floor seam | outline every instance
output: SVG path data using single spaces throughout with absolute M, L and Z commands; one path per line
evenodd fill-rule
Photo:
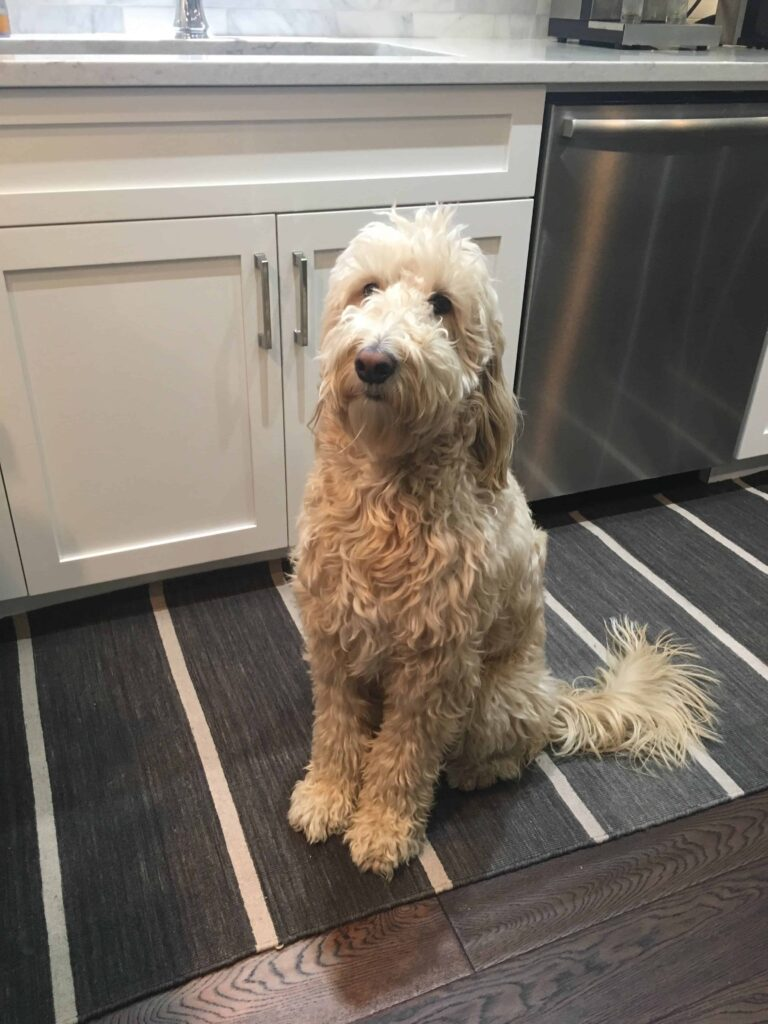
M 448 911 L 444 905 L 441 898 L 441 894 L 437 894 L 436 898 L 440 906 L 441 910 L 451 929 L 458 943 L 471 974 L 476 973 L 477 969 L 473 963 L 464 943 Z
M 467 957 L 472 965 L 474 973 L 482 973 L 487 970 L 546 947 L 567 938 L 575 936 L 611 921 L 617 920 L 634 912 L 645 909 L 672 897 L 743 869 L 751 865 L 765 860 L 765 853 L 750 859 L 736 867 L 717 872 L 700 881 L 694 882 L 641 903 L 636 906 L 610 914 L 590 924 L 564 932 L 555 938 L 534 945 L 479 967 L 474 965 L 469 952 L 465 950 Z

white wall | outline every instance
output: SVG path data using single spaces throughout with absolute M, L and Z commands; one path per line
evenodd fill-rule
M 420 37 L 458 36 L 526 38 L 545 34 L 550 0 L 204 0 L 211 34 Z M 171 35 L 175 0 L 8 0 L 13 33 L 125 33 L 136 36 L 155 37 Z
M 203 0 L 212 35 L 309 35 L 334 36 L 434 37 L 438 36 L 524 38 L 546 36 L 550 0 Z M 8 0 L 13 33 L 125 33 L 132 36 L 159 37 L 171 35 L 175 0 Z M 717 0 L 702 0 L 694 16 L 694 20 L 716 12 Z

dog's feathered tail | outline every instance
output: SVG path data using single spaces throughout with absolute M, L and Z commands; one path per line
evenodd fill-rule
M 715 739 L 715 703 L 707 689 L 717 680 L 711 673 L 696 664 L 696 656 L 689 647 L 677 642 L 667 633 L 653 642 L 647 638 L 647 628 L 625 620 L 611 620 L 608 628 L 609 640 L 605 665 L 596 672 L 593 686 L 580 688 L 561 683 L 558 693 L 558 706 L 552 724 L 551 741 L 558 753 L 564 755 L 583 753 L 598 755 L 609 753 L 624 754 L 639 762 L 654 761 L 669 766 L 683 764 L 691 751 L 704 739 Z

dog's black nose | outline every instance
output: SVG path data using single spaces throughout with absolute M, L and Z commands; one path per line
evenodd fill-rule
M 355 370 L 360 380 L 367 384 L 380 384 L 387 380 L 395 371 L 397 364 L 395 357 L 378 346 L 368 346 L 359 352 L 355 361 Z

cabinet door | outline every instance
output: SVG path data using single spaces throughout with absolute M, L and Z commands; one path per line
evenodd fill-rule
M 764 346 L 762 357 L 757 369 L 750 400 L 747 409 L 739 443 L 735 454 L 739 460 L 768 454 L 768 334 Z
M 3 484 L 2 474 L 0 474 L 0 601 L 27 595 L 27 590 L 23 574 L 11 517 Z
M 38 593 L 286 546 L 282 401 L 274 217 L 263 216 L 5 229 L 0 234 L 0 395 L 4 420 L 0 455 L 30 593 Z M 269 317 L 261 297 L 268 291 L 254 259 L 260 253 L 267 257 L 272 283 Z M 269 320 L 275 326 L 272 349 L 261 347 Z
M 382 214 L 380 210 L 366 210 L 280 215 L 277 220 L 281 287 L 281 318 L 283 337 L 283 359 L 289 535 L 291 544 L 296 542 L 295 523 L 300 509 L 305 482 L 313 461 L 313 440 L 308 426 L 315 408 L 318 383 L 317 356 L 321 315 L 330 272 L 337 256 L 361 227 Z M 532 199 L 462 204 L 457 207 L 457 221 L 467 226 L 469 234 L 477 241 L 488 259 L 490 270 L 497 284 L 507 343 L 504 365 L 510 387 L 514 377 L 533 205 Z M 295 331 L 300 330 L 302 298 L 302 272 L 292 254 L 299 252 L 306 260 L 308 336 L 306 347 L 295 343 Z

